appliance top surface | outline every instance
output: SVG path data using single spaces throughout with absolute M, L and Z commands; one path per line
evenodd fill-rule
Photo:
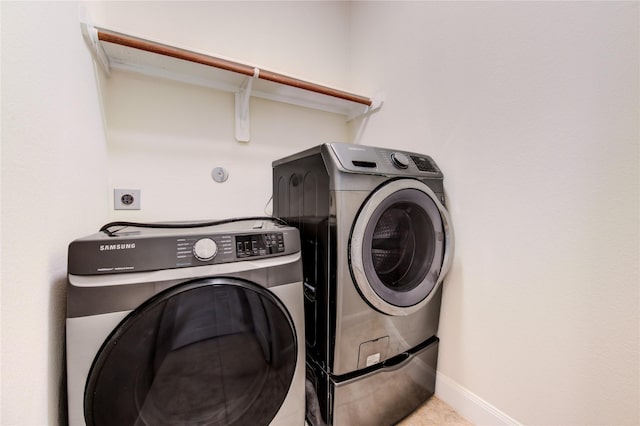
M 334 160 L 343 171 L 354 173 L 379 174 L 389 176 L 408 176 L 438 178 L 442 178 L 443 174 L 431 157 L 427 155 L 403 150 L 388 148 L 339 143 L 332 143 L 328 145 Z
M 322 155 L 325 160 L 333 163 L 341 173 L 366 174 L 399 177 L 412 177 L 438 179 L 443 179 L 443 174 L 432 158 L 427 155 L 398 149 L 342 143 L 328 143 L 316 146 L 281 159 L 272 162 L 273 167 L 314 155 Z
M 209 223 L 205 221 L 169 222 L 142 224 L 145 226 L 125 225 L 121 226 L 115 225 L 109 228 L 110 233 L 100 232 L 83 238 L 80 240 L 87 240 L 91 239 L 100 240 L 110 240 L 114 238 L 125 237 L 129 239 L 159 238 L 166 237 L 186 237 L 205 234 L 210 235 L 219 235 L 251 233 L 260 233 L 272 231 L 279 231 L 296 228 L 283 225 L 271 220 L 263 219 L 250 219 L 218 224 L 206 226 L 199 225 Z
M 111 226 L 108 232 L 101 232 L 74 240 L 69 246 L 68 259 L 68 273 L 78 275 L 92 275 L 147 271 L 188 267 L 252 260 L 285 255 L 299 252 L 300 248 L 298 229 L 282 225 L 269 220 L 256 220 L 252 219 L 210 226 L 183 227 L 179 228 L 124 226 Z M 193 225 L 199 222 L 175 222 L 167 225 Z M 153 227 L 159 224 L 148 224 Z

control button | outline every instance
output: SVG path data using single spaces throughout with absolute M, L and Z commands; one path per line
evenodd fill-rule
M 428 158 L 419 156 L 411 156 L 412 159 L 420 171 L 433 173 L 439 173 L 439 171 L 435 165 Z
M 410 163 L 410 161 L 409 157 L 402 153 L 396 152 L 391 154 L 391 159 L 394 165 L 398 168 L 403 169 L 407 169 Z
M 212 239 L 208 238 L 202 238 L 195 243 L 193 247 L 193 252 L 195 257 L 199 260 L 203 261 L 207 261 L 213 259 L 217 253 L 217 245 Z

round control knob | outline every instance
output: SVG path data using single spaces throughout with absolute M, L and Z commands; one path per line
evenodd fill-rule
M 407 169 L 410 163 L 410 161 L 409 157 L 402 153 L 396 152 L 391 154 L 391 159 L 394 165 L 398 168 L 403 169 Z
M 193 252 L 195 257 L 199 260 L 203 261 L 207 261 L 213 259 L 217 253 L 217 245 L 212 239 L 208 238 L 202 238 L 195 243 L 193 247 Z

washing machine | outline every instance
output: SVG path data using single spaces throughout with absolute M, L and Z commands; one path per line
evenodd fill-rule
M 393 424 L 413 411 L 434 393 L 438 341 L 437 335 L 443 279 L 451 266 L 454 242 L 450 216 L 446 209 L 442 172 L 429 155 L 398 150 L 330 142 L 273 162 L 273 213 L 301 231 L 304 279 L 307 373 L 317 395 L 307 397 L 311 402 L 317 396 L 318 413 L 308 413 L 319 423 L 342 425 Z
M 305 395 L 305 355 L 301 256 L 298 230 L 266 218 L 252 218 L 203 223 L 138 224 L 114 223 L 105 226 L 100 233 L 76 240 L 69 244 L 66 330 L 68 413 L 70 425 L 304 425 Z

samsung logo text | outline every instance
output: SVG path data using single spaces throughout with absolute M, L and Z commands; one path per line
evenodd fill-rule
M 116 244 L 100 245 L 99 248 L 100 251 L 124 250 L 135 249 L 136 246 L 135 243 L 125 243 L 123 244 Z

